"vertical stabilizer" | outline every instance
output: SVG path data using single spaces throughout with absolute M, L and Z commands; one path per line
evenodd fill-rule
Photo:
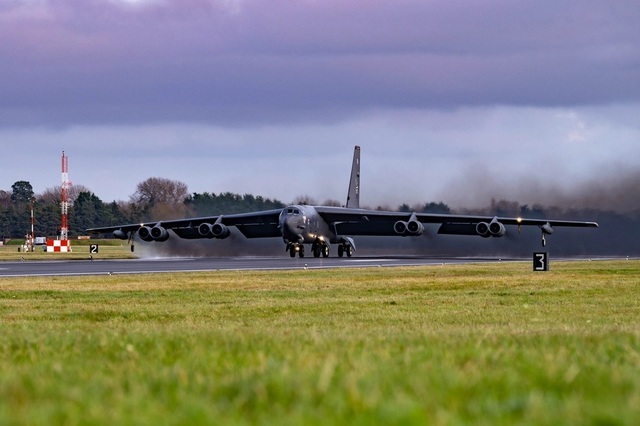
M 360 146 L 355 146 L 352 166 L 348 193 L 347 200 L 345 207 L 350 208 L 360 208 L 359 198 L 360 192 Z

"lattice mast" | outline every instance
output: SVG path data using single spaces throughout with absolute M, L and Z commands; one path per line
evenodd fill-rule
M 68 158 L 63 150 L 62 155 L 62 171 L 61 194 L 61 217 L 60 240 L 68 240 L 68 218 L 69 196 L 69 191 L 70 183 L 68 177 Z

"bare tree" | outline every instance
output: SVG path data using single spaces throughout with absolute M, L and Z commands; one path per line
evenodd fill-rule
M 159 204 L 178 204 L 183 203 L 188 194 L 188 189 L 187 185 L 181 182 L 164 178 L 152 177 L 138 184 L 136 191 L 131 197 L 131 202 L 138 205 L 148 205 L 153 206 Z
M 166 219 L 171 218 L 177 215 L 185 214 L 188 210 L 184 202 L 188 195 L 188 188 L 186 184 L 181 182 L 164 178 L 152 177 L 138 184 L 136 191 L 130 198 L 130 202 L 134 205 L 137 210 L 146 211 L 151 218 L 156 219 Z
M 37 199 L 42 201 L 55 203 L 56 202 L 60 202 L 61 198 L 61 186 L 55 186 L 50 188 L 46 188 L 44 191 L 37 195 Z M 68 192 L 70 205 L 73 205 L 79 194 L 83 192 L 93 192 L 83 185 L 79 184 L 80 185 L 71 185 Z

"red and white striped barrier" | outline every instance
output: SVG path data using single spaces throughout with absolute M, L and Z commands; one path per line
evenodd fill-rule
M 70 240 L 47 240 L 47 252 L 71 252 L 71 244 Z

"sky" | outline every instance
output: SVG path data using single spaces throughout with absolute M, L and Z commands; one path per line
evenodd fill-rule
M 571 204 L 602 202 L 622 182 L 640 182 L 640 3 L 636 0 L 558 0 L 554 2 L 493 0 L 0 0 L 0 189 L 9 190 L 15 181 L 29 180 L 37 194 L 60 184 L 60 156 L 64 150 L 69 157 L 69 180 L 90 189 L 104 201 L 128 200 L 139 183 L 152 176 L 184 181 L 190 192 L 220 192 L 249 193 L 288 202 L 305 194 L 318 202 L 345 200 L 354 144 L 362 146 L 361 203 L 370 207 L 443 201 L 454 207 L 486 206 L 492 198 L 548 205 L 561 200 Z

